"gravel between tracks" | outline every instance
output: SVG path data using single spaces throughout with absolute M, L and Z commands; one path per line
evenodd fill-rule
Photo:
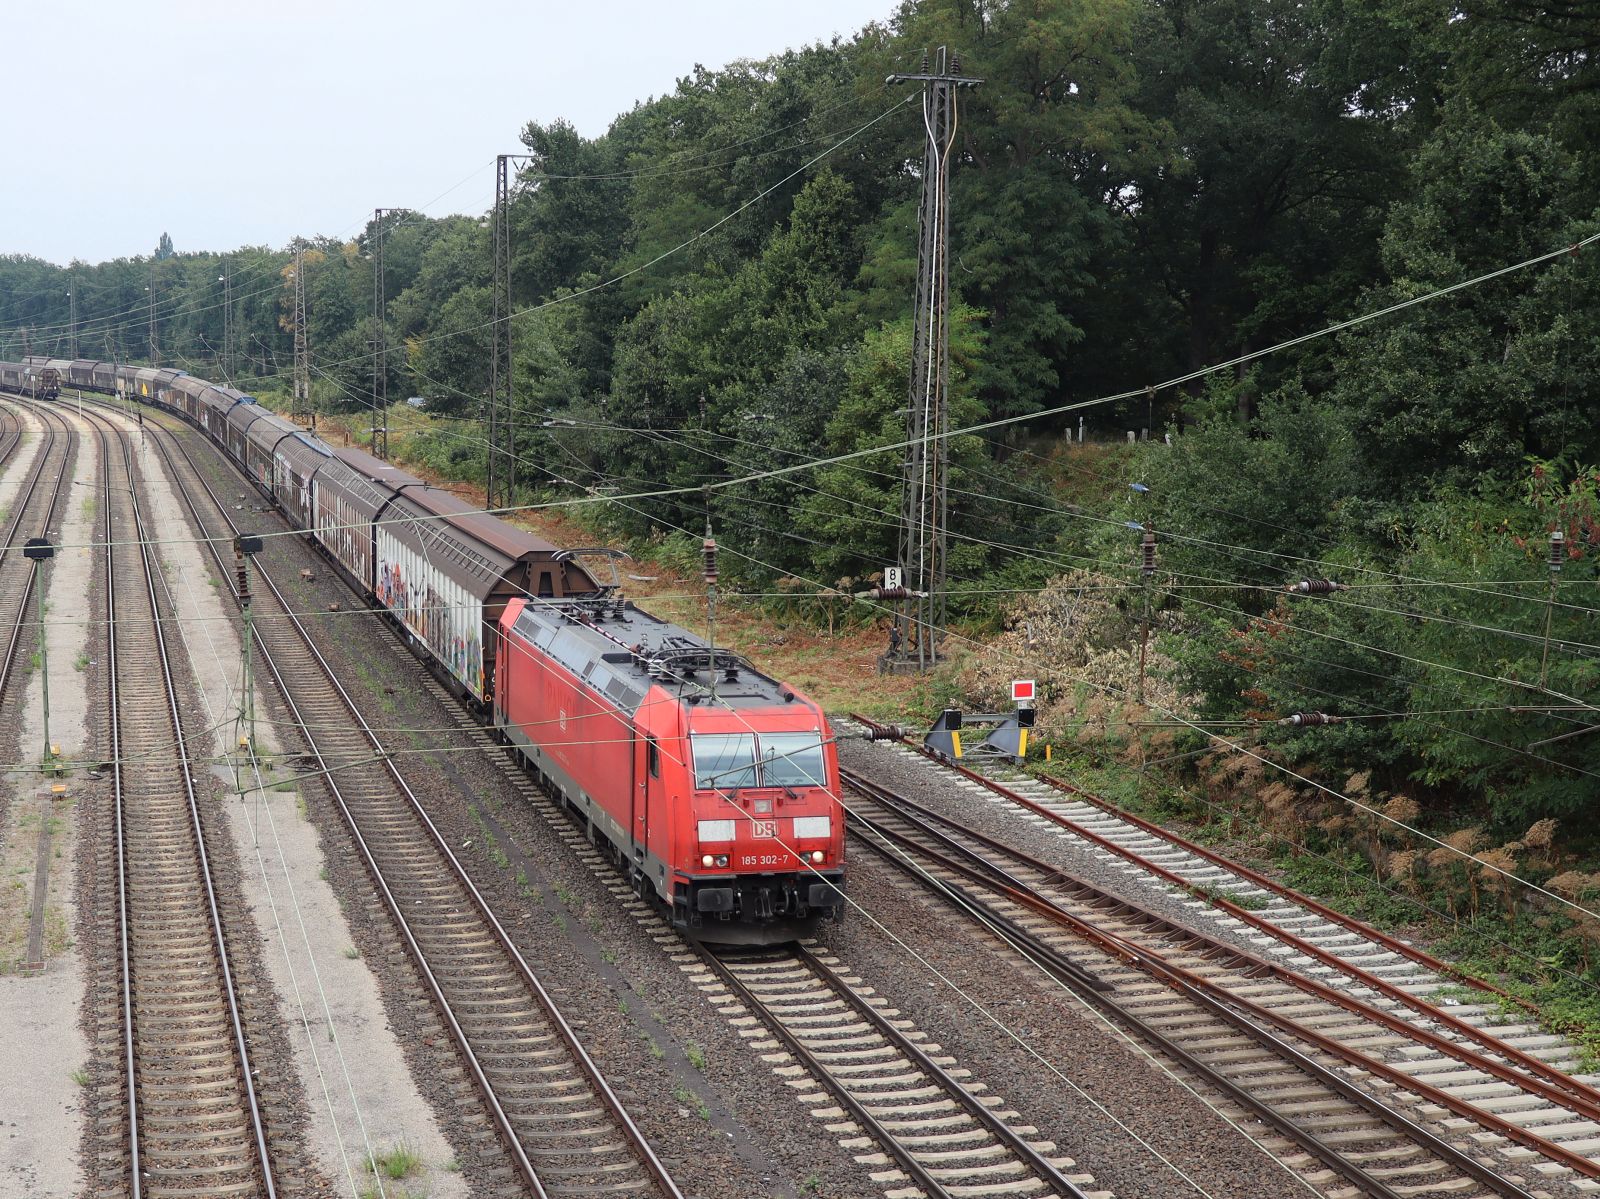
M 230 839 L 222 835 L 222 784 L 208 772 L 198 772 L 196 791 L 243 1021 L 281 1195 L 288 1199 L 319 1199 L 332 1194 L 327 1181 L 307 1158 L 305 1143 L 305 1099 L 292 1065 L 292 1054 L 265 966 L 261 941 L 241 898 L 241 863 Z M 82 1022 L 92 1050 L 84 1103 L 88 1116 L 82 1153 L 91 1188 L 115 1194 L 126 1182 L 126 1111 L 123 1089 L 121 1016 L 111 784 L 109 778 L 84 785 L 85 834 L 79 842 L 79 921 L 90 983 Z M 164 566 L 156 578 L 160 610 L 167 627 L 178 697 L 187 737 L 202 733 L 204 725 L 196 678 L 207 669 L 204 661 L 189 662 L 176 633 L 178 626 L 168 596 L 174 570 Z M 181 539 L 182 524 L 170 517 L 164 478 L 135 435 L 134 457 L 142 472 L 140 492 L 147 522 L 164 538 Z M 104 579 L 89 594 L 97 629 L 88 672 L 90 696 L 106 696 Z M 105 755 L 108 720 L 91 704 L 96 754 Z M 170 555 L 178 551 L 173 543 L 161 548 Z M 96 554 L 95 570 L 104 561 Z
M 591 873 L 516 794 L 493 763 L 448 729 L 459 719 L 418 686 L 419 663 L 333 573 L 332 565 L 297 538 L 271 538 L 262 559 L 297 611 L 307 612 L 318 645 L 353 688 L 372 697 L 366 716 L 379 729 L 435 730 L 385 734 L 419 797 L 463 858 L 465 864 L 687 1195 L 716 1199 L 746 1199 L 750 1196 L 870 1196 L 881 1192 L 767 1069 Z M 434 1106 L 459 1152 L 463 1175 L 475 1195 L 504 1195 L 498 1151 L 359 866 L 351 858 L 343 825 L 323 800 L 307 804 L 329 855 L 329 879 L 349 915 L 354 938 L 380 979 L 383 999 L 419 1086 Z M 249 511 L 266 506 L 198 434 L 189 429 L 179 433 L 224 500 L 246 494 L 244 515 L 259 528 L 282 528 L 279 518 Z M 484 830 L 499 827 L 492 843 Z
M 1207 1194 L 1245 1199 L 1308 1193 L 1264 1153 L 1049 980 L 977 932 L 865 849 L 852 847 L 851 897 L 1060 1071 L 1090 1093 L 1171 1163 L 1202 1183 Z M 1102 1113 L 1091 1106 L 924 967 L 915 964 L 866 919 L 853 911 L 836 948 L 869 982 L 894 995 L 906 1013 L 985 1079 L 1118 1196 L 1194 1196 L 1194 1189 Z M 841 763 L 1044 857 L 1024 821 L 981 812 L 991 805 L 954 779 L 892 749 L 845 736 L 840 745 Z M 1117 884 L 1096 861 L 1097 873 L 1083 872 L 1096 883 Z M 1251 1136 L 1266 1131 L 1251 1123 Z
M 49 782 L 32 773 L 8 778 L 5 790 L 17 792 L 17 802 L 0 810 L 0 853 L 5 881 L 4 949 L 0 949 L 0 1118 L 0 1199 L 76 1194 L 84 1180 L 77 1151 L 84 1124 L 82 1089 L 73 1076 L 87 1064 L 88 1046 L 78 1022 L 84 987 L 83 963 L 70 928 L 76 893 L 75 848 L 80 809 L 74 799 L 65 804 L 49 799 Z M 55 617 L 47 622 L 51 687 L 51 735 L 68 761 L 81 757 L 88 740 L 86 680 L 79 654 L 87 655 L 91 632 L 82 600 L 91 578 L 90 516 L 70 491 L 56 529 L 63 547 L 46 576 L 46 603 Z M 43 972 L 24 976 L 10 973 L 13 931 L 24 933 L 31 907 L 37 834 L 41 820 L 50 820 L 54 831 L 47 878 Z M 37 672 L 29 677 L 21 721 L 8 722 L 0 746 L 0 761 L 37 760 L 42 734 L 42 690 Z M 99 458 L 91 442 L 79 440 L 72 469 L 74 480 L 93 483 Z M 22 475 L 12 473 L 0 487 L 0 510 L 9 505 Z M 32 463 L 25 444 L 12 462 Z
M 369 1150 L 381 1155 L 402 1144 L 423 1160 L 405 1184 L 438 1199 L 456 1199 L 466 1193 L 460 1176 L 443 1168 L 455 1155 L 411 1080 L 395 1037 L 387 1024 L 371 973 L 353 951 L 349 926 L 327 881 L 321 843 L 300 814 L 301 797 L 285 770 L 271 768 L 280 757 L 271 701 L 257 674 L 258 745 L 268 765 L 258 781 L 245 772 L 245 787 L 259 781 L 261 788 L 242 798 L 230 794 L 221 802 L 226 825 L 243 866 L 243 891 L 278 998 L 280 1018 L 293 1045 L 297 1076 L 307 1098 L 309 1140 L 320 1170 L 342 1190 L 375 1185 L 366 1161 Z M 234 750 L 242 654 L 236 608 L 215 583 L 216 564 L 199 545 L 174 542 L 162 548 L 186 651 L 194 667 L 201 710 L 197 722 L 213 731 L 195 745 L 198 753 L 221 758 Z M 142 457 L 152 518 L 163 528 L 184 528 L 189 516 L 172 489 L 160 457 L 151 451 Z M 234 774 L 226 764 L 211 768 L 225 791 L 235 790 Z

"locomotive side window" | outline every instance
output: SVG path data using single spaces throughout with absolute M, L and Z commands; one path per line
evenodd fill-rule
M 715 788 L 726 790 L 756 786 L 755 737 L 750 734 L 699 734 L 691 737 L 695 769 L 696 787 L 703 789 Z
M 826 773 L 822 746 L 819 735 L 814 733 L 768 733 L 761 736 L 761 769 L 763 786 L 819 787 L 826 785 Z
M 647 737 L 647 767 L 649 775 L 654 778 L 660 778 L 660 760 L 658 742 L 652 737 Z

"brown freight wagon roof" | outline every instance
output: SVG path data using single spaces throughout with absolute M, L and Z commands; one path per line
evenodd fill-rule
M 453 493 L 434 487 L 408 490 L 407 496 L 420 506 L 440 516 L 449 524 L 513 560 L 519 559 L 528 554 L 547 555 L 556 552 L 559 547 L 533 534 L 482 511 Z
M 394 490 L 422 484 L 422 480 L 402 469 L 354 447 L 343 447 L 334 450 L 334 456 L 344 462 L 359 475 Z

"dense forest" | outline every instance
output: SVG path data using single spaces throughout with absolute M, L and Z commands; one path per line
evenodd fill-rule
M 672 92 L 636 106 L 591 140 L 560 120 L 527 123 L 512 215 L 516 421 L 523 497 L 613 496 L 599 517 L 620 535 L 688 540 L 706 518 L 699 495 L 629 499 L 890 444 L 903 437 L 922 133 L 914 96 L 883 81 L 943 44 L 982 85 L 962 93 L 952 187 L 954 424 L 1047 414 L 952 443 L 953 589 L 966 626 L 1041 629 L 1088 600 L 1122 664 L 1145 602 L 1154 612 L 1163 703 L 1235 732 L 1300 710 L 1339 713 L 1345 722 L 1306 730 L 1267 724 L 1251 743 L 1309 768 L 1517 829 L 1540 817 L 1572 818 L 1600 800 L 1600 736 L 1585 738 L 1600 690 L 1596 604 L 1600 464 L 1600 244 L 1173 387 L 1161 383 L 1576 243 L 1600 229 L 1600 16 L 1590 6 L 1501 0 L 919 0 L 846 40 L 683 75 Z M 165 362 L 269 396 L 288 392 L 295 251 L 302 250 L 315 407 L 360 425 L 374 390 L 373 248 L 383 239 L 388 397 L 422 396 L 433 420 L 411 448 L 450 476 L 482 480 L 491 292 L 488 218 L 393 211 L 351 235 L 215 254 L 174 251 L 95 265 L 0 258 L 0 358 L 35 352 Z M 869 575 L 892 557 L 900 454 L 890 450 L 713 493 L 710 513 L 737 580 L 753 591 L 807 590 Z M 1060 695 L 1087 684 L 1125 698 L 1129 670 L 1094 672 L 1081 645 L 1039 669 Z M 1131 521 L 1158 529 L 1159 571 L 1141 584 Z M 1313 597 L 1285 591 L 1301 578 L 1335 578 L 1350 589 Z M 1115 452 L 1076 445 L 1078 422 Z

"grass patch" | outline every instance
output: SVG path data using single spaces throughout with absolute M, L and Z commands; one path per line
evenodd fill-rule
M 352 946 L 346 948 L 343 952 L 345 958 L 352 960 L 361 958 L 361 951 L 356 947 Z
M 76 1069 L 70 1072 L 69 1077 L 75 1084 L 81 1087 L 89 1085 L 90 1077 L 87 1071 L 83 1069 Z
M 687 1042 L 685 1049 L 685 1055 L 688 1060 L 697 1070 L 704 1071 L 707 1064 L 707 1059 L 703 1048 L 693 1042 Z
M 709 1121 L 711 1113 L 708 1105 L 685 1086 L 681 1084 L 674 1090 L 674 1096 L 682 1106 L 694 1110 L 702 1120 Z
M 1258 895 L 1250 895 L 1204 884 L 1195 884 L 1193 889 L 1196 895 L 1212 901 L 1224 901 L 1240 908 L 1251 911 L 1260 911 L 1269 907 L 1271 901 Z
M 374 1157 L 373 1164 L 383 1175 L 392 1180 L 403 1179 L 420 1170 L 423 1164 L 421 1156 L 402 1141 L 387 1151 L 378 1152 Z

